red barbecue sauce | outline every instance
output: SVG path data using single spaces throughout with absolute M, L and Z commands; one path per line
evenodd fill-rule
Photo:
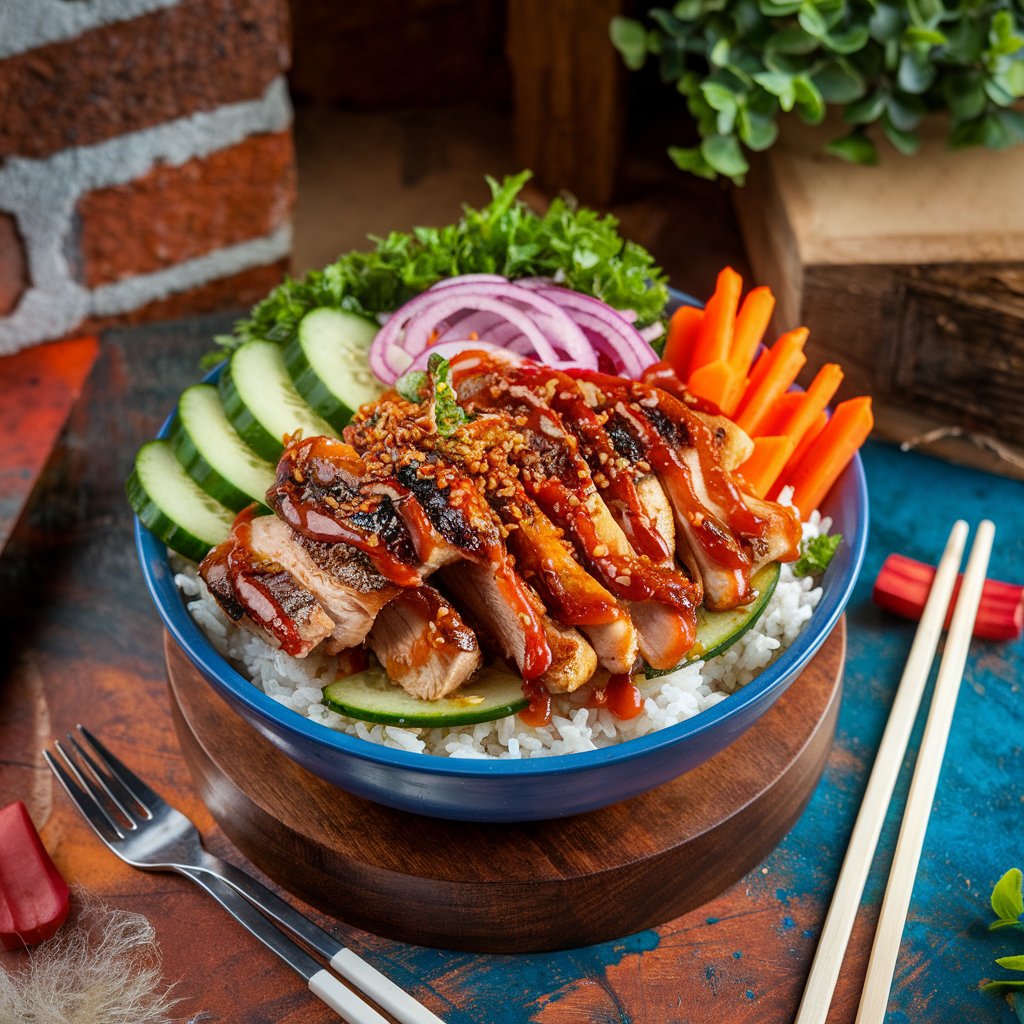
M 638 716 L 643 708 L 643 698 L 639 689 L 632 681 L 631 674 L 618 674 L 611 676 L 605 689 L 605 704 L 615 717 L 621 720 L 629 720 Z
M 529 701 L 529 705 L 518 713 L 518 717 L 528 726 L 539 727 L 550 724 L 552 711 L 552 700 L 550 692 L 537 680 L 524 680 L 523 689 L 525 694 Z

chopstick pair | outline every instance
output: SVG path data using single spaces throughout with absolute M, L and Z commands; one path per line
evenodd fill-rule
M 935 656 L 968 535 L 967 523 L 958 519 L 950 534 L 900 681 L 822 931 L 795 1024 L 822 1024 L 826 1019 L 869 870 Z M 884 1018 L 908 908 L 989 562 L 996 528 L 986 519 L 978 527 L 951 622 L 880 913 L 855 1024 L 881 1024 Z

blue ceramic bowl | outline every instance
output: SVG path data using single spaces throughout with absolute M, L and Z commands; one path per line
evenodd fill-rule
M 868 529 L 868 500 L 864 473 L 859 456 L 846 470 L 821 508 L 844 538 L 823 579 L 824 596 L 795 643 L 746 687 L 693 718 L 646 736 L 597 751 L 522 760 L 465 760 L 399 751 L 336 732 L 306 719 L 263 693 L 220 656 L 189 615 L 174 581 L 165 546 L 135 520 L 135 536 L 140 563 L 149 592 L 168 631 L 210 685 L 256 729 L 289 757 L 314 774 L 351 793 L 402 810 L 445 819 L 493 822 L 530 821 L 568 816 L 606 806 L 647 791 L 690 770 L 721 751 L 754 724 L 786 690 L 829 636 L 851 595 L 864 556 Z

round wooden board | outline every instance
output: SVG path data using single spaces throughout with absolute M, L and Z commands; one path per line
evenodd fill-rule
M 397 811 L 347 794 L 300 768 L 252 728 L 212 690 L 168 636 L 165 642 L 172 708 L 183 752 L 201 795 L 222 829 L 248 858 L 284 888 L 327 913 L 365 930 L 415 944 L 484 952 L 530 952 L 575 947 L 613 939 L 669 921 L 718 895 L 765 858 L 800 815 L 823 771 L 838 716 L 845 648 L 844 619 L 793 686 L 747 733 L 716 757 L 676 780 L 624 803 L 576 817 L 535 823 L 492 825 L 442 821 Z

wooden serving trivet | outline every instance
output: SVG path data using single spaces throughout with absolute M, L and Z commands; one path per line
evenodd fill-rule
M 185 757 L 201 795 L 224 832 L 254 864 L 289 891 L 318 908 L 364 930 L 420 945 L 485 952 L 528 952 L 580 946 L 613 939 L 669 921 L 718 895 L 766 857 L 799 816 L 821 776 L 837 720 L 845 649 L 844 620 L 791 688 L 746 734 L 714 758 L 676 780 L 623 803 L 576 817 L 534 823 L 491 825 L 443 821 L 397 811 L 347 794 L 296 765 L 250 726 L 215 693 L 168 636 L 165 642 L 172 708 Z

